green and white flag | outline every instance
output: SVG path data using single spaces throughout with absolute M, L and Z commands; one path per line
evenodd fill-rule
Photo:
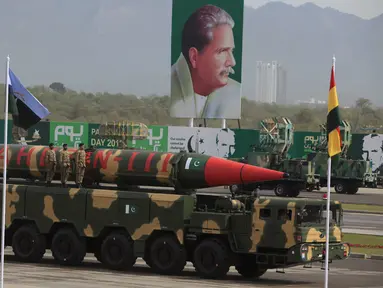
M 185 168 L 186 170 L 193 169 L 198 169 L 203 168 L 206 162 L 206 160 L 205 159 L 195 158 L 189 157 L 186 161 Z
M 129 204 L 125 205 L 125 214 L 134 214 L 138 212 L 138 207 L 134 205 L 130 205 Z

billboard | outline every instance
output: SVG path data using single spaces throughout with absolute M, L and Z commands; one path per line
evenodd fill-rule
M 13 140 L 12 133 L 13 120 L 9 119 L 8 122 L 7 144 L 11 144 Z M 4 137 L 5 121 L 6 120 L 2 119 L 0 121 L 0 144 L 4 144 Z
M 197 127 L 191 127 L 169 126 L 168 129 L 169 138 L 168 147 L 168 151 L 176 153 L 184 150 L 189 152 L 193 151 L 197 153 L 213 156 L 225 158 L 233 157 L 236 151 L 236 135 L 235 130 L 228 129 Z
M 289 148 L 288 154 L 290 158 L 300 158 L 305 157 L 310 153 L 314 152 L 315 147 L 319 144 L 320 144 L 321 133 L 319 132 L 297 131 L 295 132 L 294 133 L 294 141 L 293 145 Z
M 44 122 L 42 121 L 37 123 L 31 127 L 27 130 L 28 134 L 25 138 L 26 141 L 28 145 L 48 145 L 50 138 L 50 122 Z
M 241 119 L 242 61 L 242 49 L 244 0 L 195 0 L 191 1 L 173 0 L 172 15 L 171 58 L 171 89 L 170 116 L 176 118 L 234 119 Z
M 55 146 L 61 146 L 65 143 L 68 144 L 68 147 L 73 147 L 78 148 L 80 143 L 84 143 L 86 149 L 88 145 L 89 134 L 88 136 L 88 123 L 63 122 L 50 122 L 50 142 L 54 143 Z
M 128 142 L 128 146 L 131 147 L 135 149 L 144 150 L 149 150 L 161 152 L 167 152 L 168 150 L 168 127 L 166 126 L 148 126 L 148 136 L 146 139 L 140 140 L 129 140 Z
M 119 147 L 119 142 L 118 140 L 113 138 L 114 137 L 100 137 L 99 134 L 99 130 L 100 124 L 90 123 L 89 122 L 88 129 L 89 133 L 89 137 L 88 142 L 89 146 L 93 146 L 95 148 L 114 149 L 118 149 Z
M 371 160 L 372 164 L 372 168 L 373 172 L 383 171 L 383 134 L 352 134 L 352 143 L 350 147 L 349 153 L 349 157 L 353 159 L 367 160 Z

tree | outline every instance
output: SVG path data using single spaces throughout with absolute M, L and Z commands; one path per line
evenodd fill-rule
M 50 88 L 54 91 L 61 94 L 65 94 L 67 90 L 66 89 L 64 85 L 65 84 L 63 84 L 59 82 L 52 82 L 54 83 L 50 84 L 49 88 Z

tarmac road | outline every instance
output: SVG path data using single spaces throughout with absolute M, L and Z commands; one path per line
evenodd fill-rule
M 376 189 L 368 188 L 360 188 L 356 195 L 339 194 L 335 193 L 333 188 L 330 190 L 333 191 L 330 196 L 331 200 L 337 200 L 343 203 L 354 204 L 362 204 L 379 205 L 383 205 L 383 189 L 381 188 Z M 323 194 L 327 192 L 327 188 L 322 188 L 321 191 L 301 192 L 298 197 L 315 198 L 322 198 Z M 260 193 L 262 195 L 275 196 L 274 191 L 268 190 L 261 190 Z M 382 210 L 383 212 L 383 207 Z
M 321 270 L 319 265 L 315 265 L 310 269 L 306 269 L 301 266 L 286 269 L 284 274 L 276 273 L 275 269 L 269 271 L 257 280 L 244 280 L 234 269 L 230 271 L 227 277 L 222 280 L 205 280 L 197 277 L 191 264 L 187 265 L 181 276 L 165 276 L 153 274 L 140 258 L 132 271 L 118 272 L 103 269 L 100 263 L 96 262 L 94 258 L 89 256 L 85 258 L 85 263 L 80 267 L 72 268 L 55 265 L 50 255 L 40 264 L 27 264 L 14 262 L 13 257 L 9 257 L 6 251 L 5 259 L 4 283 L 6 288 L 64 288 L 75 287 L 88 288 L 121 287 L 138 288 L 149 287 L 166 288 L 179 287 L 190 288 L 194 287 L 215 288 L 222 288 L 251 287 L 255 288 L 268 287 L 280 287 L 313 288 L 324 286 L 324 270 Z M 383 287 L 383 260 L 348 259 L 330 264 L 329 277 L 329 287 L 347 288 L 368 287 Z
M 383 189 L 381 188 L 376 189 L 368 188 L 360 188 L 357 194 L 353 195 L 341 194 L 336 194 L 333 188 L 331 190 L 332 192 L 330 196 L 331 200 L 337 200 L 343 202 L 341 203 L 354 204 L 383 205 Z M 322 198 L 324 194 L 327 190 L 327 188 L 323 188 L 319 191 L 315 191 L 309 192 L 304 191 L 299 194 L 298 198 L 313 198 L 317 199 Z M 224 187 L 215 187 L 213 188 L 201 189 L 197 191 L 215 193 L 230 193 L 229 189 L 225 189 Z M 277 197 L 273 190 L 260 190 L 260 196 L 270 196 Z M 144 189 L 149 189 L 146 185 Z M 169 189 L 167 188 L 160 188 L 163 189 Z M 382 211 L 383 213 L 383 206 Z
M 346 233 L 353 233 L 364 234 L 379 235 L 383 236 L 383 215 L 379 214 L 371 214 L 351 213 L 345 212 L 343 219 L 344 225 L 342 231 Z

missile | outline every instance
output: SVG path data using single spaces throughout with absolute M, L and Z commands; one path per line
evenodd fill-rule
M 162 152 L 142 150 L 100 149 L 95 149 L 86 152 L 86 160 L 87 166 L 85 172 L 83 186 L 91 186 L 94 182 L 116 184 L 120 187 L 139 186 L 151 186 L 178 187 L 184 189 L 198 189 L 221 186 L 277 180 L 288 177 L 287 173 L 246 164 L 217 157 L 194 153 L 187 153 L 182 151 L 178 153 Z M 37 179 L 45 179 L 46 168 L 45 161 L 45 156 L 49 146 L 41 146 L 10 144 L 8 148 L 7 174 L 10 178 Z M 57 162 L 54 180 L 60 180 L 60 148 L 56 147 L 55 150 Z M 3 173 L 4 163 L 4 145 L 0 145 L 0 172 Z M 75 180 L 75 165 L 72 161 L 72 172 L 68 180 Z M 75 148 L 67 148 L 74 162 L 74 153 L 78 150 Z

